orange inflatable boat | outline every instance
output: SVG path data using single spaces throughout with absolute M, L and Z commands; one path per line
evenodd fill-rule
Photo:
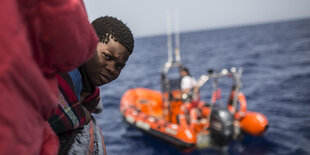
M 212 93 L 210 103 L 200 100 L 199 94 L 192 99 L 190 103 L 185 103 L 182 99 L 182 93 L 180 89 L 173 89 L 169 85 L 168 89 L 163 89 L 162 92 L 145 88 L 137 88 L 126 91 L 123 95 L 120 102 L 120 111 L 125 121 L 134 127 L 146 133 L 156 137 L 169 143 L 180 149 L 197 148 L 205 148 L 217 146 L 223 146 L 227 144 L 232 140 L 237 139 L 243 134 L 249 134 L 255 136 L 261 136 L 266 130 L 268 126 L 268 119 L 262 114 L 257 112 L 247 111 L 247 105 L 246 98 L 240 90 L 241 86 L 240 80 L 241 72 L 233 68 L 229 71 L 225 69 L 217 73 L 210 72 L 200 77 L 196 88 L 201 88 L 207 81 L 225 76 L 235 78 L 235 83 L 230 95 L 229 101 L 227 106 L 218 106 L 217 101 L 220 97 L 221 90 L 216 87 Z M 173 83 L 163 76 L 163 81 Z

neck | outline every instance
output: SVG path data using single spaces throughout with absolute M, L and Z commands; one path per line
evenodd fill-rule
M 95 88 L 95 85 L 93 85 L 88 76 L 84 65 L 83 65 L 78 68 L 78 69 L 81 75 L 82 79 L 83 86 L 83 90 L 82 91 L 90 92 L 94 92 Z

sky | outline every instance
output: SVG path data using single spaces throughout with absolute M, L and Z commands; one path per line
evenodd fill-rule
M 175 27 L 173 23 L 178 23 L 178 25 L 180 32 L 213 29 L 237 26 L 258 24 L 306 18 L 310 18 L 310 0 L 151 0 L 86 0 L 84 1 L 90 22 L 98 17 L 107 15 L 116 17 L 124 22 L 132 31 L 134 36 L 137 37 L 157 35 L 166 34 L 167 30 L 167 10 L 173 10 L 170 12 L 177 12 L 178 16 L 174 18 L 172 13 L 171 18 L 175 19 L 179 22 L 172 22 L 171 27 Z

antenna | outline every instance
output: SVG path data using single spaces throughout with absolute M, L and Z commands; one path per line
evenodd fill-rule
M 180 64 L 181 59 L 180 54 L 180 44 L 179 29 L 179 12 L 177 8 L 176 10 L 175 8 L 174 13 L 175 21 L 174 19 L 175 25 L 175 58 L 176 62 Z
M 167 16 L 166 20 L 168 21 L 166 21 L 167 25 L 167 40 L 168 56 L 168 63 L 167 61 L 166 66 L 169 62 L 171 64 L 173 60 L 172 55 L 172 43 L 171 28 L 171 18 L 170 11 L 167 9 L 166 13 L 167 12 L 166 18 Z

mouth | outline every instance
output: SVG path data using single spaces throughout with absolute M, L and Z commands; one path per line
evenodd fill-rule
M 109 82 L 111 78 L 101 73 L 99 73 L 99 75 L 101 82 L 106 83 L 108 83 Z

